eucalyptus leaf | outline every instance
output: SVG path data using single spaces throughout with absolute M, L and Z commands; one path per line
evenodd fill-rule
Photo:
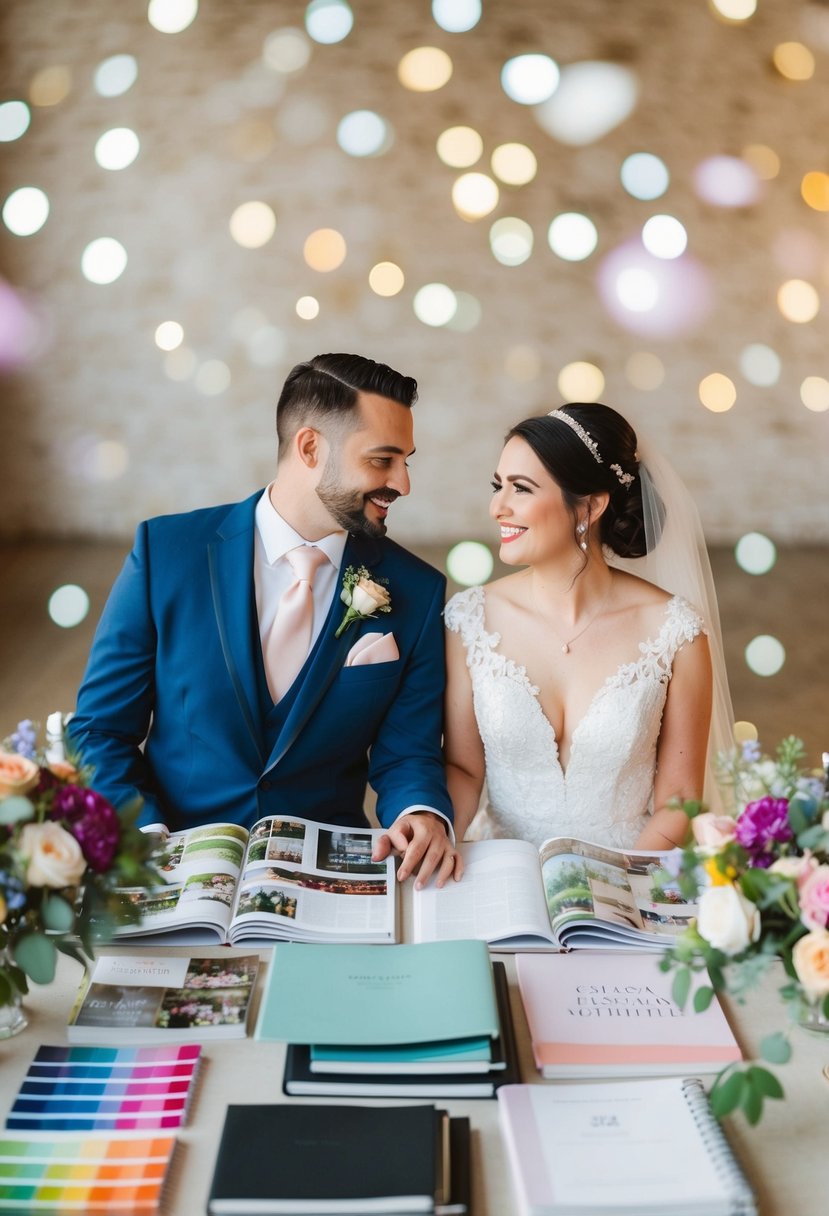
M 714 995 L 714 989 L 708 986 L 700 986 L 694 994 L 693 1005 L 695 1012 L 700 1013 L 705 1011 L 710 1005 Z
M 66 900 L 59 896 L 50 894 L 45 896 L 41 906 L 41 913 L 44 927 L 55 932 L 66 933 L 72 929 L 75 917 L 73 908 Z
M 715 1115 L 720 1118 L 732 1112 L 741 1104 L 747 1083 L 745 1073 L 741 1071 L 735 1071 L 723 1080 L 717 1080 L 711 1090 L 710 1099 L 712 1109 Z
M 784 1097 L 783 1087 L 777 1077 L 768 1070 L 758 1066 L 752 1066 L 749 1070 L 752 1080 L 752 1084 L 762 1093 L 765 1098 L 780 1099 Z
M 760 1044 L 760 1056 L 769 1063 L 784 1064 L 788 1062 L 791 1057 L 791 1047 L 787 1038 L 782 1032 L 776 1032 L 763 1038 Z
M 35 814 L 35 809 L 32 803 L 27 797 L 17 795 L 4 798 L 0 802 L 0 824 L 9 825 L 32 819 Z
M 33 982 L 40 984 L 48 984 L 54 979 L 57 957 L 57 952 L 54 942 L 43 934 L 38 932 L 29 932 L 20 936 L 14 947 L 14 957 L 16 962 Z
M 675 1003 L 682 1009 L 687 1001 L 691 984 L 691 972 L 687 967 L 683 967 L 678 970 L 673 982 L 672 989 L 672 996 Z
M 742 1095 L 741 1107 L 749 1124 L 753 1126 L 757 1124 L 761 1118 L 763 1105 L 763 1093 L 754 1083 L 750 1070 L 746 1080 L 746 1085 Z

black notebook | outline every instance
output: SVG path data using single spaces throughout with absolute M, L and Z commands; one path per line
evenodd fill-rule
M 290 1096 L 446 1098 L 493 1098 L 500 1086 L 520 1082 L 517 1048 L 510 1005 L 507 973 L 503 962 L 494 961 L 492 965 L 500 1031 L 498 1039 L 493 1042 L 493 1067 L 483 1073 L 455 1073 L 415 1074 L 327 1073 L 311 1070 L 310 1046 L 289 1043 L 286 1050 L 283 1080 L 283 1092 Z
M 378 1107 L 289 1104 L 285 1105 L 229 1105 L 227 1112 L 208 1200 L 208 1216 L 234 1216 L 245 1209 L 266 1216 L 288 1216 L 302 1212 L 342 1214 L 386 1213 L 391 1214 L 443 1213 L 453 1216 L 469 1212 L 469 1120 L 451 1120 L 433 1106 Z

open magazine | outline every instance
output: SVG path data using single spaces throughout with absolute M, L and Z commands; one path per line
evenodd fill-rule
M 281 940 L 341 942 L 394 942 L 397 934 L 397 902 L 394 857 L 375 863 L 370 858 L 379 829 L 350 829 L 287 816 L 262 818 L 249 830 L 234 824 L 211 824 L 170 834 L 152 859 L 165 884 L 151 888 L 133 888 L 124 892 L 141 912 L 141 922 L 115 930 L 119 939 L 164 934 L 189 943 L 271 942 Z
M 510 951 L 588 949 L 665 950 L 697 914 L 697 905 L 686 902 L 672 883 L 663 888 L 655 877 L 662 869 L 667 852 L 619 851 L 568 837 L 548 839 L 539 849 L 527 842 L 513 839 L 498 839 L 469 842 L 461 846 L 465 867 L 463 880 L 438 889 L 432 884 L 413 893 L 413 934 L 415 942 L 473 937 L 485 940 L 496 949 Z

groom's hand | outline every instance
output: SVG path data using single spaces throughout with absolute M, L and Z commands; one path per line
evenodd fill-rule
M 446 822 L 439 816 L 427 811 L 402 814 L 389 829 L 377 839 L 372 856 L 373 861 L 385 860 L 393 851 L 399 853 L 402 858 L 398 872 L 398 880 L 403 881 L 417 870 L 416 888 L 422 888 L 435 874 L 437 887 L 443 887 L 450 877 L 460 880 L 463 870 L 463 864 L 460 854 L 455 850 L 446 829 Z

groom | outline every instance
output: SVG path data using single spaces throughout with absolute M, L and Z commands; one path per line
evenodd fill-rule
M 349 827 L 366 826 L 363 804 L 368 779 L 377 793 L 377 816 L 386 830 L 375 850 L 375 860 L 399 851 L 401 880 L 416 870 L 418 886 L 435 874 L 439 886 L 462 869 L 452 841 L 452 810 L 443 775 L 441 740 L 444 663 L 442 620 L 445 580 L 438 572 L 385 537 L 387 516 L 397 498 L 410 492 L 407 460 L 414 450 L 411 408 L 417 396 L 416 381 L 362 356 L 327 353 L 295 366 L 286 381 L 277 406 L 278 463 L 274 482 L 241 503 L 144 521 L 102 614 L 69 733 L 85 761 L 95 768 L 95 787 L 118 805 L 139 794 L 144 799 L 143 822 L 163 821 L 172 830 L 219 820 L 250 825 L 261 816 L 292 815 Z

